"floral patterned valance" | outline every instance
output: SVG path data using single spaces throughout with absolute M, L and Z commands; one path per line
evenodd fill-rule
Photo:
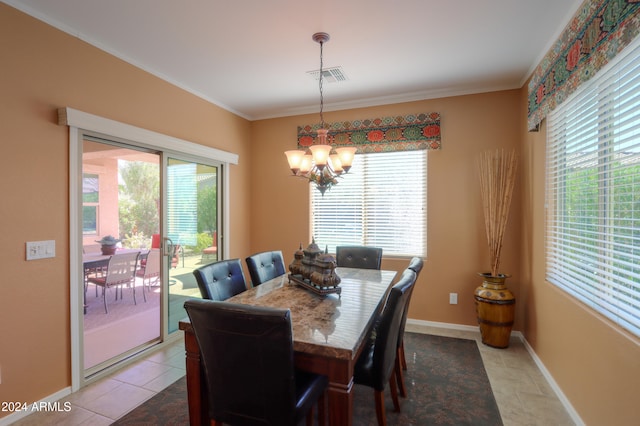
M 535 70 L 528 87 L 528 126 L 530 130 L 535 129 L 546 116 L 550 112 L 612 59 L 640 33 L 640 0 L 585 0 L 563 33 Z
M 385 152 L 430 149 L 441 149 L 440 113 L 422 113 L 413 115 L 387 117 L 329 123 L 328 143 L 337 147 L 345 147 L 350 146 L 358 148 L 357 153 Z M 303 149 L 317 143 L 317 131 L 321 124 L 298 126 L 298 148 Z

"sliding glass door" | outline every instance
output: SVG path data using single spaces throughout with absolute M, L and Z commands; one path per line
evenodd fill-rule
M 178 322 L 186 316 L 183 306 L 186 298 L 201 297 L 193 272 L 196 267 L 218 260 L 218 230 L 220 226 L 220 201 L 218 196 L 221 179 L 220 164 L 193 161 L 176 156 L 85 134 L 82 147 L 82 233 L 83 283 L 83 346 L 85 378 L 163 340 L 178 329 Z M 138 260 L 131 279 L 128 283 L 109 285 L 114 270 L 112 264 L 121 254 L 138 253 Z M 116 244 L 111 255 L 104 254 L 99 241 L 112 238 Z
M 200 266 L 216 261 L 220 255 L 218 248 L 218 229 L 220 229 L 220 201 L 218 197 L 221 179 L 220 164 L 197 162 L 169 155 L 166 159 L 166 192 L 165 215 L 166 219 L 165 238 L 165 253 L 167 257 L 168 295 L 168 333 L 172 333 L 178 329 L 178 322 L 187 316 L 183 306 L 186 299 L 194 297 L 202 297 L 192 271 Z
M 180 339 L 177 322 L 186 316 L 183 309 L 184 299 L 201 296 L 192 272 L 195 268 L 222 258 L 224 250 L 225 219 L 228 215 L 229 165 L 238 163 L 238 155 L 68 108 L 59 110 L 61 123 L 69 126 L 69 215 L 70 227 L 69 246 L 72 391 L 76 391 L 96 378 L 108 374 L 112 365 L 132 358 L 152 347 Z M 110 257 L 119 252 L 135 252 L 139 256 L 135 265 L 136 277 L 128 282 L 105 286 Z M 88 335 L 115 324 L 117 304 L 131 311 L 154 306 L 154 314 L 144 319 L 130 317 L 121 322 L 110 336 Z M 102 248 L 100 242 L 115 240 L 116 246 Z M 89 311 L 98 319 L 93 324 L 88 320 Z M 142 333 L 133 339 L 133 330 L 141 328 Z
M 162 290 L 159 260 L 159 248 L 153 246 L 154 237 L 160 233 L 160 153 L 131 146 L 105 138 L 84 134 L 82 146 L 82 276 L 83 288 L 82 309 L 84 370 L 87 377 L 161 340 L 161 312 Z M 109 240 L 114 244 L 107 246 L 100 243 Z M 128 263 L 121 263 L 127 256 L 132 256 Z

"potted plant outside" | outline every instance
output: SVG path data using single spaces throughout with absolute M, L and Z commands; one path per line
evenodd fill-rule
M 99 240 L 95 241 L 101 245 L 101 250 L 103 255 L 113 255 L 116 251 L 117 243 L 121 241 L 120 239 L 117 239 L 110 235 L 108 235 Z
M 517 158 L 515 152 L 506 153 L 501 150 L 483 152 L 478 162 L 485 228 L 490 258 L 490 271 L 479 274 L 483 277 L 483 283 L 475 289 L 474 295 L 477 315 L 483 343 L 491 347 L 502 348 L 508 347 L 515 314 L 515 297 L 505 285 L 505 281 L 510 275 L 499 272 L 502 243 L 507 223 L 512 196 L 517 166 Z

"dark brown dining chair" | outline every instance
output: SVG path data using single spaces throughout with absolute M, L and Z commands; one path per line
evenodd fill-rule
M 409 297 L 411 289 L 415 283 L 415 273 L 411 270 L 406 270 L 400 279 L 391 289 L 382 312 L 376 322 L 376 326 L 356 363 L 354 370 L 354 382 L 374 389 L 374 396 L 378 425 L 386 425 L 386 419 L 384 395 L 384 390 L 387 383 L 389 384 L 391 395 L 395 410 L 399 413 L 400 409 L 395 373 L 397 341 L 404 309 Z
M 190 299 L 185 302 L 184 307 L 190 319 L 201 354 L 208 391 L 209 415 L 212 425 L 221 426 L 225 424 L 244 426 L 272 425 L 277 426 L 297 425 L 305 417 L 308 425 L 313 423 L 313 408 L 317 402 L 319 424 L 324 426 L 326 419 L 326 397 L 328 377 L 298 370 L 294 366 L 293 336 L 290 310 L 237 304 L 210 300 Z
M 282 252 L 278 250 L 276 251 L 268 251 L 254 254 L 246 258 L 246 262 L 251 279 L 252 286 L 255 286 L 274 278 L 285 274 L 286 270 L 283 258 Z
M 396 361 L 396 377 L 399 389 L 399 392 L 402 397 L 407 397 L 407 391 L 403 371 L 407 370 L 406 358 L 404 348 L 404 335 L 408 312 L 413 292 L 415 286 L 411 286 L 409 297 L 403 312 L 398 339 Z M 413 257 L 410 262 L 407 268 L 415 273 L 416 277 L 416 283 L 423 266 L 423 260 L 418 257 Z
M 193 271 L 195 277 L 203 299 L 222 301 L 227 299 L 246 290 L 247 288 L 246 282 L 240 259 L 229 259 L 212 263 L 198 268 Z
M 367 269 L 374 269 L 381 270 L 382 248 L 363 246 L 336 246 L 336 262 L 338 267 L 345 267 Z
M 120 289 L 120 296 L 122 299 L 122 285 L 130 285 L 133 289 L 133 294 L 134 304 L 137 304 L 135 289 L 135 275 L 140 252 L 136 252 L 116 254 L 110 257 L 104 276 L 89 277 L 87 281 L 103 288 L 102 289 L 105 311 L 106 314 L 108 311 L 106 297 L 107 290 L 111 288 L 115 288 L 115 299 L 118 300 L 118 289 Z M 143 289 L 143 295 L 146 302 L 146 297 Z

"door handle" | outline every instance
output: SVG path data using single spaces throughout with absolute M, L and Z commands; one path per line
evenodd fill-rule
M 163 245 L 163 254 L 164 256 L 169 257 L 173 256 L 174 246 L 174 244 L 172 240 L 168 237 L 164 237 L 163 239 L 165 243 Z

